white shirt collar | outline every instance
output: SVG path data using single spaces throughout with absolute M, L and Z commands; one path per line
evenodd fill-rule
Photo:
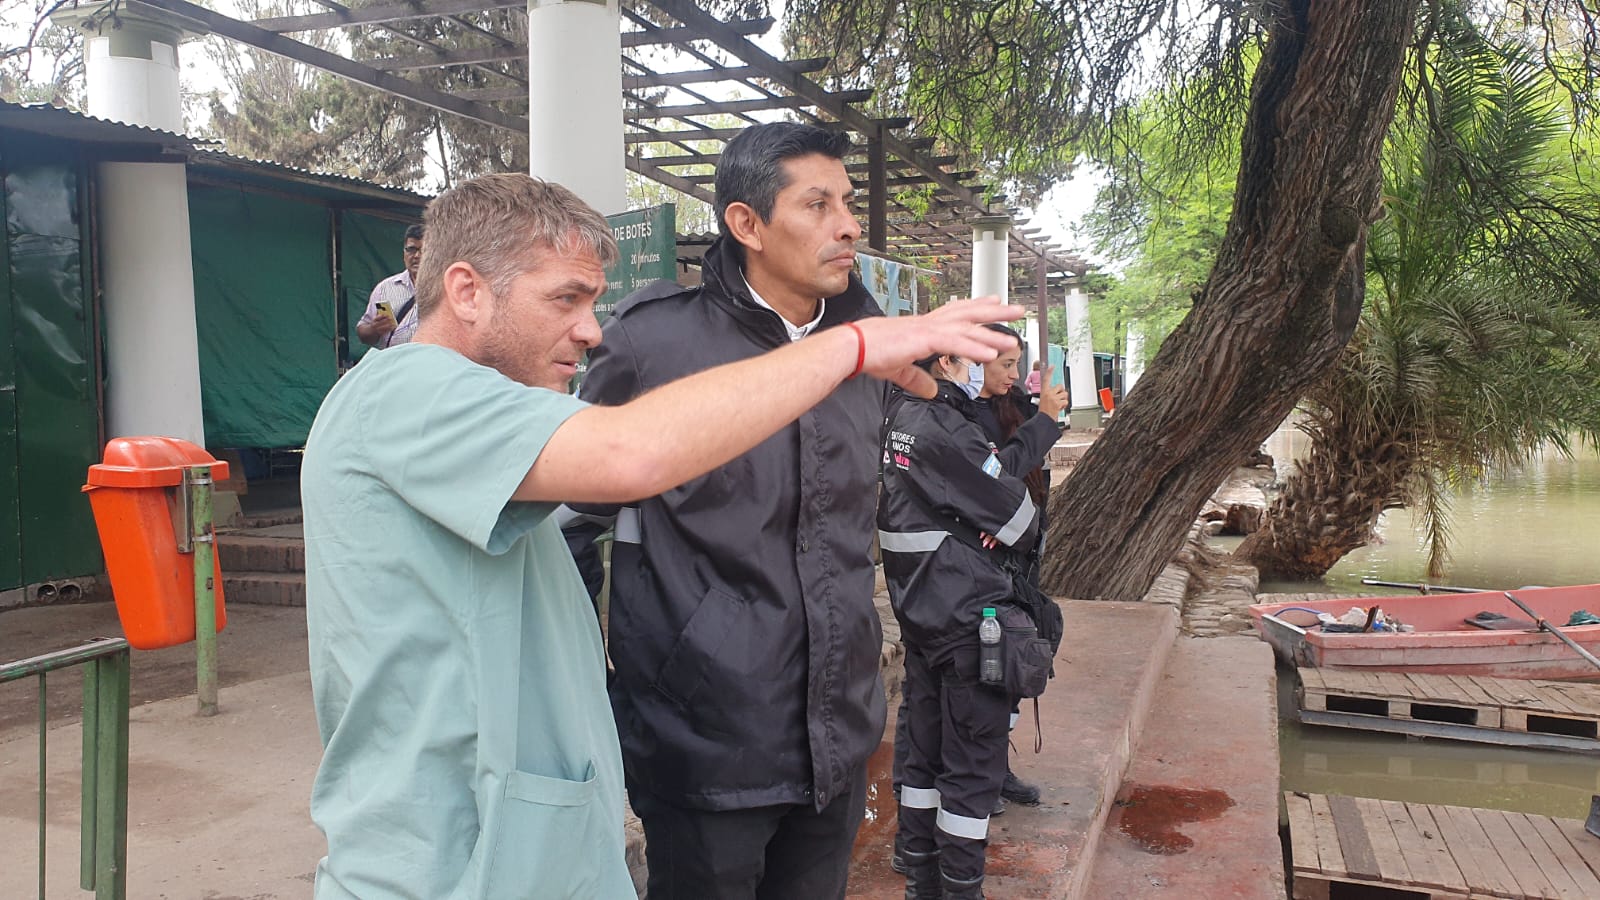
M 825 310 L 826 298 L 821 298 L 818 302 L 817 313 L 814 319 L 803 325 L 797 326 L 791 323 L 762 297 L 749 283 L 741 271 L 741 276 L 744 280 L 753 300 L 760 306 L 775 313 L 784 326 L 791 342 L 797 341 L 805 337 L 817 328 Z

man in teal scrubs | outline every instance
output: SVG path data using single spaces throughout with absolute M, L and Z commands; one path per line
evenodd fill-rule
M 617 250 L 603 219 L 568 190 L 521 175 L 493 175 L 464 183 L 434 200 L 425 217 L 428 239 L 417 281 L 418 330 L 412 343 L 366 357 L 327 397 L 308 438 L 302 476 L 307 562 L 310 659 L 316 709 L 325 750 L 310 804 L 330 847 L 317 872 L 317 898 L 623 898 L 634 894 L 624 857 L 622 765 L 605 686 L 604 649 L 586 593 L 551 512 L 560 501 L 623 502 L 654 495 L 730 461 L 784 426 L 852 376 L 889 378 L 925 395 L 933 386 L 910 362 L 939 351 L 988 360 L 1003 343 L 980 323 L 1015 318 L 1007 308 L 981 301 L 957 302 L 925 317 L 863 320 L 758 357 L 699 373 L 612 408 L 590 407 L 563 392 L 584 352 L 601 340 L 593 309 Z

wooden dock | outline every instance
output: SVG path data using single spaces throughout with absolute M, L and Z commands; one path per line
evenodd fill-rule
M 1437 900 L 1486 897 L 1585 900 L 1600 898 L 1600 839 L 1584 832 L 1582 821 L 1494 810 L 1395 802 L 1333 795 L 1285 793 L 1290 826 L 1293 900 L 1324 900 L 1353 889 L 1334 889 L 1334 885 L 1356 885 L 1387 889 L 1385 897 Z
M 1600 753 L 1600 684 L 1392 672 L 1369 672 L 1345 669 L 1300 668 L 1298 696 L 1302 723 L 1524 747 Z

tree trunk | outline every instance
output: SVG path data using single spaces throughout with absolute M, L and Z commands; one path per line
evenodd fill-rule
M 1313 381 L 1327 371 L 1353 332 L 1362 305 L 1362 256 L 1368 223 L 1378 208 L 1381 148 L 1394 111 L 1405 48 L 1413 27 L 1418 0 L 1288 0 L 1260 8 L 1273 11 L 1265 54 L 1254 76 L 1233 213 L 1214 267 L 1188 318 L 1175 330 L 1107 428 L 1050 501 L 1052 533 L 1042 572 L 1045 590 L 1062 597 L 1139 600 L 1180 545 L 1204 502 L 1240 460 L 1259 447 Z
M 1268 510 L 1261 529 L 1244 539 L 1233 555 L 1257 567 L 1264 579 L 1317 580 L 1349 552 L 1369 543 L 1381 512 L 1402 502 L 1404 487 L 1413 472 L 1414 458 L 1403 443 L 1396 441 L 1361 441 L 1335 430 L 1316 436 L 1307 457 L 1299 462 Z

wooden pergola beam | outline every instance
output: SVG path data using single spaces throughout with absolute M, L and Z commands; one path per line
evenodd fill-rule
M 626 144 L 675 143 L 694 141 L 725 141 L 730 140 L 742 131 L 742 128 L 725 128 L 715 129 L 705 128 L 663 132 L 644 132 L 627 134 L 624 138 Z
M 398 71 L 513 60 L 526 60 L 529 51 L 526 44 L 458 48 L 441 53 L 365 60 L 367 65 L 382 71 Z M 622 47 L 629 48 L 697 39 L 703 37 L 690 28 L 679 27 L 644 31 L 631 31 L 622 33 Z M 760 34 L 770 29 L 774 21 L 770 18 L 729 22 L 730 28 L 742 34 Z
M 474 101 L 486 101 L 493 102 L 498 101 L 525 100 L 529 98 L 529 88 L 525 85 L 501 88 L 461 89 L 453 92 L 455 96 Z
M 806 107 L 815 105 L 810 99 L 796 96 L 780 96 L 658 107 L 643 106 L 624 111 L 625 119 L 633 121 L 741 113 Z M 864 102 L 872 96 L 872 89 L 862 89 L 829 94 L 842 103 Z
M 623 86 L 625 90 L 639 90 L 661 87 L 690 85 L 761 77 L 760 73 L 751 66 L 736 66 L 667 73 L 653 73 L 645 75 L 623 75 Z M 784 63 L 797 72 L 813 72 L 825 68 L 828 62 L 827 58 L 812 58 L 800 60 L 789 60 Z
M 239 42 L 340 76 L 352 81 L 440 110 L 509 130 L 527 134 L 528 123 L 525 118 L 513 116 L 477 102 L 463 99 L 407 80 L 398 76 L 261 28 L 251 23 L 235 19 L 183 0 L 144 0 L 149 6 L 197 21 L 214 33 Z
M 493 46 L 486 45 L 479 47 L 455 48 L 447 51 L 398 57 L 389 57 L 365 60 L 365 64 L 376 70 L 388 72 L 515 60 L 526 61 L 528 50 L 526 45 Z
M 659 168 L 649 159 L 627 154 L 625 158 L 628 169 L 709 204 L 714 204 L 715 200 L 714 194 L 697 183 Z
M 689 0 L 649 0 L 652 4 L 687 26 L 704 32 L 707 38 L 753 67 L 797 96 L 805 97 L 822 110 L 831 114 L 848 127 L 862 134 L 873 134 L 873 123 L 865 114 L 845 104 L 832 102 L 827 91 L 804 75 L 786 69 L 778 59 L 744 38 Z M 980 194 L 937 167 L 923 166 L 924 172 L 938 185 L 977 211 L 987 212 L 991 207 L 982 201 Z M 905 140 L 883 132 L 884 151 L 908 161 L 920 161 L 919 151 L 912 148 Z M 1025 238 L 1018 238 L 1027 248 L 1035 249 L 1033 244 Z
M 384 23 L 414 19 L 448 16 L 499 9 L 526 6 L 526 0 L 407 0 L 407 2 L 384 3 L 338 11 L 304 15 L 263 18 L 249 23 L 270 32 L 279 33 L 299 32 Z

